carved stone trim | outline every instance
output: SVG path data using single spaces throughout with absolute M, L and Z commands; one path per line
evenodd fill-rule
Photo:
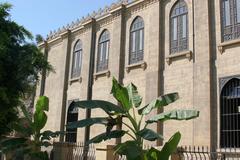
M 135 0 L 137 1 L 133 1 L 133 2 L 128 4 L 126 7 L 127 8 L 129 8 L 130 12 L 130 14 L 138 12 L 145 9 L 152 4 L 157 3 L 155 2 L 159 2 L 159 0 Z
M 60 36 L 62 40 L 68 37 L 71 32 L 70 30 L 66 30 L 66 31 L 60 34 Z
M 144 70 L 146 70 L 147 66 L 147 63 L 143 61 L 144 62 L 141 62 L 133 64 L 126 66 L 126 72 L 129 73 L 130 73 L 130 71 L 134 69 L 141 68 Z
M 44 40 L 44 41 L 38 44 L 37 46 L 40 48 L 47 48 L 48 43 L 46 43 L 48 42 Z
M 220 94 L 223 88 L 231 79 L 236 78 L 240 80 L 240 75 L 233 75 L 235 76 L 231 76 L 219 78 L 219 82 Z
M 101 77 L 105 76 L 109 78 L 111 73 L 110 72 L 109 70 L 105 70 L 107 71 L 102 71 L 94 74 L 94 79 L 96 80 L 100 77 Z
M 238 40 L 233 40 L 221 43 L 222 44 L 218 45 L 218 49 L 221 54 L 223 54 L 225 52 L 226 48 L 239 44 L 240 44 L 240 39 L 236 39 Z
M 116 7 L 111 9 L 110 12 L 112 15 L 115 11 L 116 12 L 126 7 L 125 6 L 124 4 L 120 4 L 120 5 Z
M 172 62 L 172 61 L 176 60 L 174 59 L 181 57 L 179 58 L 183 57 L 181 58 L 187 58 L 190 62 L 192 58 L 192 51 L 188 50 L 190 51 L 186 51 L 178 53 L 173 54 L 166 57 L 166 61 L 168 64 L 169 66 Z
M 69 80 L 69 85 L 72 85 L 72 83 L 77 82 L 82 83 L 82 77 L 77 77 L 79 78 L 74 78 Z

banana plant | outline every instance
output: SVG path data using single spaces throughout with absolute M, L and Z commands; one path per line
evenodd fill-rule
M 60 132 L 56 132 L 48 131 L 41 132 L 41 131 L 44 127 L 45 126 L 47 121 L 47 117 L 46 113 L 49 109 L 49 100 L 47 97 L 43 96 L 37 100 L 35 111 L 32 118 L 23 103 L 20 107 L 22 112 L 24 116 L 21 118 L 19 118 L 19 121 L 13 124 L 12 127 L 16 133 L 16 137 L 12 137 L 8 138 L 7 137 L 0 142 L 1 149 L 0 149 L 3 153 L 12 155 L 14 160 L 15 159 L 21 159 L 24 157 L 28 160 L 49 160 L 47 152 L 43 152 L 41 151 L 41 147 L 43 146 L 47 147 L 53 145 L 49 142 L 53 138 L 55 138 L 61 134 Z
M 93 143 L 98 143 L 114 138 L 120 138 L 127 134 L 130 138 L 128 141 L 116 145 L 114 149 L 116 154 L 121 156 L 125 155 L 127 158 L 127 160 L 168 160 L 171 155 L 176 149 L 178 145 L 181 138 L 181 133 L 177 132 L 166 142 L 161 151 L 154 148 L 148 150 L 144 150 L 143 146 L 144 140 L 149 141 L 155 141 L 160 139 L 164 139 L 162 135 L 148 128 L 149 124 L 167 121 L 170 120 L 189 120 L 195 118 L 199 116 L 199 111 L 193 110 L 174 110 L 158 114 L 144 121 L 145 116 L 152 112 L 154 109 L 158 109 L 166 106 L 174 102 L 179 99 L 178 93 L 173 93 L 161 96 L 145 106 L 141 107 L 142 98 L 139 94 L 136 86 L 132 83 L 125 87 L 118 83 L 114 77 L 112 83 L 112 88 L 111 93 L 118 102 L 119 105 L 106 101 L 100 100 L 81 101 L 77 102 L 72 102 L 71 106 L 80 108 L 85 109 L 101 109 L 106 112 L 107 116 L 105 117 L 95 117 L 82 120 L 74 122 L 67 124 L 67 128 L 71 129 L 76 128 L 89 127 L 93 125 L 98 124 L 102 125 L 106 127 L 106 132 L 94 137 L 87 142 L 88 144 Z M 120 124 L 125 126 L 126 130 L 113 130 L 113 126 Z M 127 124 L 125 119 L 127 119 L 131 122 Z

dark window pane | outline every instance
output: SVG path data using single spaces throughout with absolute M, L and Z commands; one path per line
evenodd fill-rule
M 139 50 L 143 50 L 143 30 L 140 30 L 140 31 L 139 35 L 140 33 L 139 38 Z
M 109 48 L 110 40 L 109 36 L 111 35 L 109 33 L 106 29 L 101 35 L 100 37 L 99 44 L 98 56 L 97 63 L 97 72 L 99 72 L 107 69 L 108 68 L 108 64 Z
M 72 69 L 71 78 L 75 78 L 80 76 L 82 61 L 82 44 L 80 40 L 78 40 L 75 45 L 73 51 L 72 65 Z
M 171 11 L 171 15 L 170 19 L 171 23 L 170 28 L 170 53 L 175 53 L 183 51 L 188 49 L 188 13 L 187 6 L 184 0 L 179 0 L 174 6 Z
M 225 19 L 225 26 L 227 26 L 231 24 L 230 11 L 230 5 L 229 0 L 225 0 L 224 5 L 225 11 L 224 9 Z
M 184 15 L 182 17 L 183 24 L 182 31 L 182 38 L 186 38 L 187 36 L 187 17 L 188 16 Z
M 66 122 L 67 124 L 73 122 L 78 121 L 78 109 L 74 107 L 73 109 L 73 107 L 69 107 L 68 109 L 67 116 L 67 120 Z M 75 129 L 66 129 L 66 133 L 67 131 L 65 139 L 66 142 L 75 143 L 77 140 L 77 128 Z M 73 101 L 69 101 L 69 105 L 71 102 Z
M 236 0 L 237 7 L 236 5 L 237 13 L 237 23 L 240 23 L 240 0 Z
M 240 0 L 222 0 L 222 11 L 221 11 L 223 15 L 222 18 L 222 37 L 223 41 L 227 41 L 240 38 Z
M 129 64 L 131 64 L 136 63 L 143 60 L 144 41 L 144 22 L 142 18 L 141 17 L 137 17 L 133 22 L 131 26 L 130 32 L 130 47 Z
M 240 80 L 236 78 L 230 80 L 223 88 L 221 95 L 220 112 L 220 133 L 221 131 L 220 138 L 220 143 L 222 148 L 228 148 L 233 147 L 240 148 L 240 140 L 239 142 L 240 134 L 240 114 L 239 110 L 240 102 L 240 93 L 237 91 L 240 86 Z
M 173 40 L 177 40 L 178 36 L 177 29 L 178 27 L 177 18 L 174 18 L 173 21 Z
M 130 51 L 135 52 L 136 48 L 136 32 L 134 32 L 133 31 L 132 35 L 131 39 L 132 37 L 131 42 L 132 46 L 131 47 L 132 50 Z

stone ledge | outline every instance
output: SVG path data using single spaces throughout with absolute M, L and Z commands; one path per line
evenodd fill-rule
M 166 57 L 166 61 L 168 64 L 169 66 L 172 62 L 173 61 L 177 58 L 187 58 L 190 62 L 192 58 L 192 51 L 188 50 L 189 51 L 185 51 L 178 53 L 173 54 Z
M 218 45 L 218 49 L 221 54 L 223 54 L 225 52 L 226 48 L 234 45 L 240 44 L 240 39 L 235 39 L 237 40 L 233 40 L 221 43 L 222 44 Z
M 109 70 L 104 70 L 106 71 L 102 71 L 94 74 L 94 79 L 96 80 L 100 77 L 101 77 L 105 76 L 110 77 L 110 73 L 111 74 Z
M 147 66 L 147 63 L 143 61 L 138 63 L 137 63 L 126 66 L 126 72 L 128 73 L 132 70 L 134 69 L 141 68 L 144 70 L 146 70 Z
M 69 85 L 70 85 L 75 82 L 83 83 L 82 82 L 82 77 L 77 77 L 79 78 L 74 78 L 69 80 Z

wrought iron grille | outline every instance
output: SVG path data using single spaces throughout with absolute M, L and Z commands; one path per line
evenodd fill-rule
M 143 60 L 143 50 L 141 51 L 136 52 L 132 52 L 131 51 L 130 58 L 129 64 L 133 64 L 139 62 Z
M 103 71 L 108 69 L 108 60 L 104 60 L 102 61 L 98 61 L 97 66 L 97 72 Z
M 223 41 L 227 41 L 231 40 L 238 39 L 240 38 L 240 4 L 239 0 L 222 0 L 222 37 Z
M 176 153 L 172 155 L 172 159 L 177 160 L 240 160 L 240 154 L 239 150 L 235 149 L 228 149 L 216 151 L 217 150 L 210 150 L 210 148 L 205 146 L 200 147 L 185 146 L 177 149 Z
M 170 23 L 170 53 L 172 54 L 180 52 L 188 49 L 188 10 L 187 5 L 184 0 L 179 0 L 175 5 L 172 10 L 171 12 Z
M 78 121 L 78 108 L 74 107 L 75 106 L 71 106 L 70 105 L 73 101 L 77 102 L 79 100 L 77 99 L 73 100 L 69 100 L 68 102 L 68 106 L 70 106 L 68 109 L 67 116 L 67 124 L 73 122 Z M 75 143 L 77 140 L 77 128 L 72 129 L 68 129 L 67 127 L 66 131 L 67 131 L 65 138 L 65 141 L 68 142 Z
M 96 158 L 95 153 L 95 149 L 94 145 L 84 146 L 84 144 L 83 142 L 73 143 L 69 143 L 55 142 L 53 145 L 52 155 L 51 160 L 83 160 L 84 156 L 84 154 L 86 154 L 87 160 L 95 160 Z
M 226 83 L 222 90 L 221 96 L 220 113 L 221 118 L 220 132 L 221 130 L 220 137 L 220 142 L 221 148 L 240 148 L 240 80 L 236 78 L 232 78 L 228 83 Z
M 129 60 L 129 64 L 133 64 L 142 61 L 144 57 L 144 22 L 142 18 L 141 17 L 137 17 L 133 22 L 131 26 L 130 33 L 130 49 Z

